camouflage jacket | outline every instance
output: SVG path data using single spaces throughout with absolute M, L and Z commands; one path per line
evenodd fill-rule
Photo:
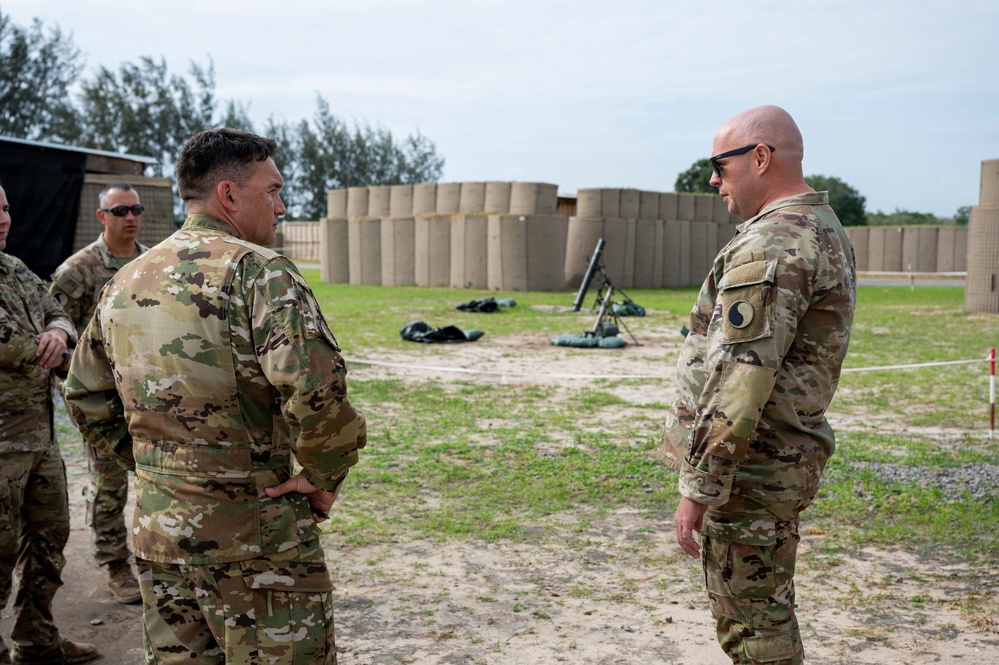
M 720 251 L 701 289 L 690 317 L 689 332 L 677 363 L 676 398 L 667 416 L 659 457 L 680 473 L 679 488 L 683 495 L 702 504 L 719 507 L 735 495 L 763 501 L 791 501 L 814 497 L 824 465 L 835 448 L 833 432 L 824 415 L 834 394 L 847 348 L 855 306 L 856 275 L 853 249 L 824 192 L 804 194 L 776 201 L 739 227 L 739 233 Z
M 347 402 L 346 366 L 309 286 L 286 257 L 236 237 L 230 225 L 207 215 L 192 215 L 179 230 L 119 271 L 107 284 L 93 318 L 75 352 L 65 387 L 67 406 L 85 438 L 135 472 L 134 550 L 137 557 L 159 562 L 196 564 L 235 561 L 278 553 L 319 536 L 306 498 L 297 492 L 270 499 L 263 490 L 291 477 L 293 456 L 303 468 L 303 475 L 316 487 L 336 492 L 366 441 L 365 418 Z
M 73 321 L 80 335 L 89 322 L 97 303 L 100 291 L 103 287 L 118 270 L 123 260 L 114 256 L 107 244 L 102 233 L 97 240 L 78 251 L 63 262 L 52 275 L 51 293 Z M 138 254 L 144 253 L 149 248 L 136 242 L 136 249 Z
M 70 345 L 76 341 L 77 333 L 69 318 L 50 295 L 44 283 L 19 259 L 0 252 L 0 453 L 44 450 L 54 445 L 54 436 L 52 424 L 52 398 L 50 384 L 50 371 L 37 363 L 36 353 L 40 334 L 49 329 L 61 328 L 69 334 Z

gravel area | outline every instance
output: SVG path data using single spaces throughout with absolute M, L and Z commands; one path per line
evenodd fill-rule
M 857 466 L 876 472 L 884 481 L 901 484 L 915 483 L 936 488 L 947 502 L 954 502 L 969 497 L 987 504 L 994 501 L 999 493 L 999 464 L 988 463 L 968 464 L 952 467 L 932 467 L 901 465 L 886 463 L 871 463 Z

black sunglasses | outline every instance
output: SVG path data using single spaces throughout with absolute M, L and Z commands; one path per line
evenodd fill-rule
M 724 152 L 709 158 L 710 162 L 715 174 L 720 178 L 722 177 L 722 173 L 723 165 L 719 164 L 718 160 L 734 156 L 745 154 L 756 148 L 760 144 L 752 144 L 736 149 Z M 768 145 L 771 153 L 775 152 L 776 148 Z
M 105 212 L 109 212 L 116 217 L 125 217 L 130 212 L 135 216 L 140 216 L 144 210 L 144 205 L 137 204 L 132 206 L 126 206 L 122 205 L 109 208 L 100 208 L 101 211 Z

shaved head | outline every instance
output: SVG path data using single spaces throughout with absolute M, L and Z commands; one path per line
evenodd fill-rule
M 803 147 L 802 135 L 790 114 L 779 106 L 767 105 L 748 109 L 727 120 L 715 134 L 712 150 L 715 173 L 710 181 L 727 203 L 729 212 L 744 219 L 749 219 L 771 202 L 791 196 L 813 191 L 804 180 L 802 169 Z
M 767 105 L 749 109 L 738 114 L 727 121 L 719 130 L 718 134 L 727 133 L 729 138 L 740 145 L 756 144 L 761 143 L 774 146 L 780 154 L 795 155 L 799 162 L 803 155 L 803 143 L 802 136 L 795 122 L 788 112 L 777 106 Z

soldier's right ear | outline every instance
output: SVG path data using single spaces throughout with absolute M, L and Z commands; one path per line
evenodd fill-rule
M 238 206 L 235 194 L 236 184 L 229 180 L 221 180 L 216 186 L 216 195 L 219 200 L 226 209 L 231 212 L 237 210 Z

